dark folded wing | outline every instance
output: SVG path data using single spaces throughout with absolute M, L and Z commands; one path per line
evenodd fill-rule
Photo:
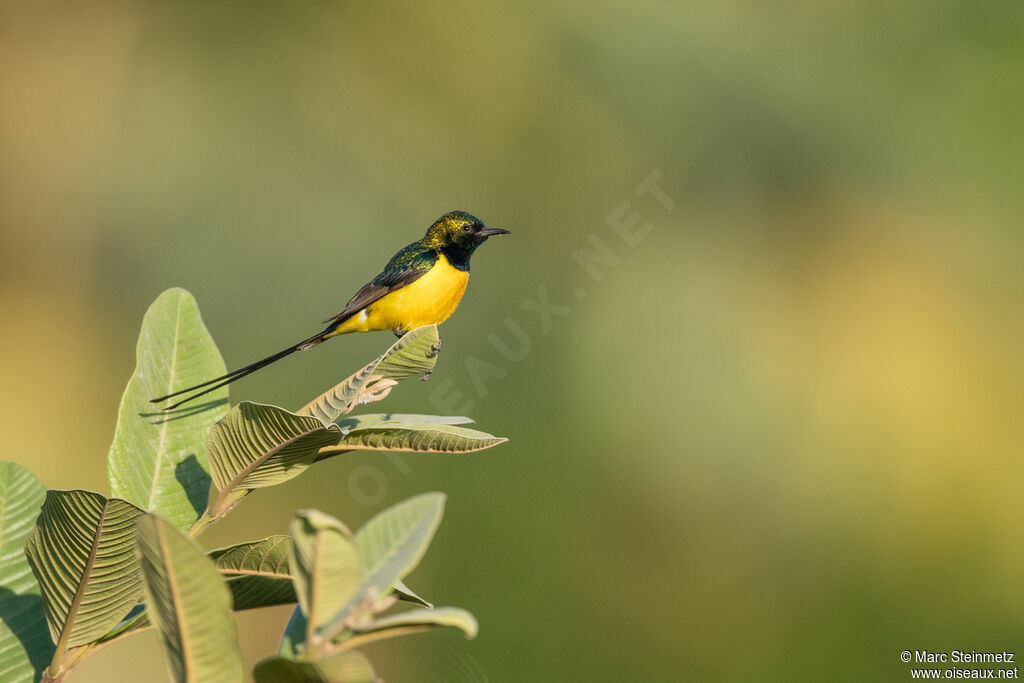
M 424 275 L 436 262 L 436 256 L 431 252 L 422 248 L 417 243 L 403 249 L 394 256 L 382 272 L 358 291 L 349 301 L 344 309 L 336 315 L 323 322 L 326 324 L 340 324 L 387 294 L 410 284 Z

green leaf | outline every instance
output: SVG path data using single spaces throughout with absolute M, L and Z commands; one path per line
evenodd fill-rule
M 122 396 L 114 438 L 108 457 L 108 476 L 112 495 L 123 499 L 144 510 L 157 512 L 184 530 L 205 511 L 210 485 L 209 469 L 205 444 L 209 430 L 228 410 L 227 387 L 210 394 L 203 402 L 166 414 L 150 402 L 152 398 L 170 393 L 224 374 L 226 365 L 201 319 L 196 302 L 189 292 L 176 287 L 162 293 L 145 314 L 137 345 L 135 370 Z
M 503 437 L 498 437 L 479 431 L 451 425 L 439 424 L 417 424 L 392 421 L 387 421 L 353 428 L 342 436 L 336 445 L 325 449 L 318 455 L 317 460 L 323 460 L 338 454 L 356 450 L 400 451 L 432 453 L 465 453 L 483 450 L 508 441 Z
M 297 602 L 288 563 L 289 537 L 282 535 L 274 535 L 259 541 L 244 543 L 211 551 L 208 555 L 214 562 L 232 592 L 234 609 L 243 610 Z
M 293 611 L 284 631 L 278 651 L 280 655 L 288 658 L 292 658 L 300 656 L 304 648 L 306 640 L 307 626 L 307 622 L 302 612 L 301 607 L 297 606 Z
M 146 629 L 151 628 L 152 624 L 149 620 L 144 604 L 137 604 L 127 616 L 122 619 L 117 626 L 107 633 L 96 642 L 101 643 L 108 643 L 132 633 Z
M 46 495 L 46 487 L 28 468 L 11 462 L 0 462 L 0 585 L 0 680 L 17 682 L 38 680 L 51 659 L 54 651 L 47 625 L 39 586 L 29 566 L 23 547 L 26 538 L 32 528 Z
M 136 540 L 142 567 L 149 617 L 158 631 L 172 680 L 194 682 L 243 680 L 243 670 L 235 623 L 231 610 L 231 595 L 213 563 L 196 543 L 183 535 L 169 522 L 155 515 L 147 515 L 138 521 Z
M 382 617 L 373 621 L 370 625 L 343 641 L 346 648 L 360 646 L 378 640 L 420 632 L 438 627 L 455 627 L 461 629 L 468 639 L 474 639 L 478 632 L 478 623 L 474 616 L 465 609 L 454 607 L 441 607 L 432 609 L 419 608 Z
M 253 673 L 255 683 L 375 683 L 379 681 L 369 661 L 360 652 L 350 651 L 313 661 L 297 661 L 278 656 L 266 659 L 258 663 Z
M 412 603 L 427 608 L 434 608 L 433 604 L 423 599 L 406 586 L 402 581 L 397 581 L 394 585 L 393 589 L 399 600 Z
M 274 535 L 259 541 L 249 542 L 210 551 L 208 555 L 221 572 L 233 594 L 234 607 L 235 611 L 295 603 L 297 599 L 288 560 L 290 538 L 283 535 Z M 426 607 L 433 607 L 430 603 L 419 596 L 401 582 L 397 582 L 393 589 L 400 600 Z
M 307 623 L 306 641 L 311 640 L 313 633 L 347 603 L 361 586 L 362 572 L 356 546 L 352 541 L 350 531 L 335 518 L 315 510 L 298 512 L 291 525 L 291 549 L 290 562 L 296 594 Z
M 336 444 L 341 430 L 335 425 L 326 425 L 317 418 L 299 415 L 275 406 L 247 402 L 243 402 L 231 409 L 227 415 L 211 429 L 208 446 L 213 481 L 220 493 L 212 508 L 214 514 L 219 513 L 227 500 L 240 491 L 276 485 L 297 476 L 313 462 L 320 448 Z
M 384 399 L 396 383 L 405 378 L 429 374 L 434 369 L 440 339 L 436 325 L 428 325 L 409 331 L 381 356 L 342 382 L 326 392 L 299 410 L 299 414 L 314 415 L 326 423 L 334 422 L 338 417 L 351 411 L 357 405 Z
M 436 492 L 418 495 L 383 511 L 371 519 L 356 533 L 355 540 L 363 570 L 363 586 L 375 586 L 382 596 L 391 592 L 392 586 L 411 572 L 423 557 L 441 521 L 446 499 L 445 494 Z
M 133 537 L 136 521 L 145 513 L 128 502 L 83 490 L 49 490 L 46 495 L 40 515 L 25 544 L 25 553 L 41 588 L 50 633 L 59 652 L 94 641 L 116 626 L 135 606 L 141 594 L 141 578 L 134 550 Z
M 456 425 L 473 423 L 473 419 L 465 416 L 446 416 L 415 414 L 389 413 L 378 413 L 374 414 L 363 414 L 344 418 L 336 422 L 344 434 L 355 429 L 361 429 L 373 426 L 388 425 L 393 423 L 404 424 L 431 425 Z
M 308 625 L 300 607 L 296 607 L 293 611 L 282 637 L 278 652 L 282 656 L 290 658 L 301 656 L 305 647 Z M 434 607 L 408 590 L 401 582 L 397 582 L 394 590 L 399 599 L 430 608 Z
M 368 633 L 401 627 L 416 626 L 430 627 L 435 626 L 442 626 L 455 627 L 461 629 L 468 639 L 475 639 L 478 633 L 478 622 L 472 614 L 464 609 L 456 607 L 439 607 L 434 609 L 421 608 L 413 609 L 403 612 L 382 617 L 375 620 L 371 626 L 361 633 Z
M 362 566 L 363 580 L 358 593 L 321 629 L 332 636 L 345 628 L 347 618 L 369 598 L 382 598 L 392 593 L 392 587 L 415 568 L 425 553 L 441 520 L 446 497 L 441 493 L 429 493 L 416 496 L 385 510 L 374 517 L 356 533 L 355 542 Z

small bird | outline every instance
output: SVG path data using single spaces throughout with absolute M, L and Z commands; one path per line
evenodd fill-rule
M 475 250 L 492 235 L 509 234 L 507 229 L 487 227 L 476 217 L 463 211 L 452 211 L 443 215 L 432 224 L 423 238 L 398 251 L 379 274 L 356 293 L 341 312 L 325 321 L 327 327 L 317 334 L 256 362 L 195 386 L 153 399 L 153 403 L 208 387 L 164 409 L 170 410 L 248 375 L 297 351 L 311 349 L 329 338 L 347 333 L 391 330 L 399 337 L 420 326 L 442 323 L 454 313 L 466 290 L 470 272 L 470 259 Z

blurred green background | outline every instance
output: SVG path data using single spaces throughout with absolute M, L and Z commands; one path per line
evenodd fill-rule
M 446 346 L 431 382 L 399 386 L 383 409 L 433 413 L 441 395 L 511 443 L 473 456 L 340 457 L 281 487 L 258 493 L 201 539 L 209 547 L 284 531 L 293 509 L 318 506 L 356 527 L 384 506 L 429 489 L 450 494 L 445 522 L 410 586 L 436 603 L 467 606 L 482 622 L 476 642 L 438 632 L 366 648 L 387 681 L 852 681 L 909 679 L 901 649 L 1022 650 L 1024 326 L 1024 40 L 1024 5 L 1018 2 L 711 2 L 187 3 L 110 1 L 6 3 L 0 8 L 0 349 L 2 457 L 28 465 L 51 487 L 106 489 L 105 458 L 144 309 L 167 286 L 188 287 L 231 368 L 310 335 L 399 247 L 417 238 L 444 211 L 458 207 L 513 231 L 476 254 L 473 281 L 458 314 L 442 328 Z M 233 387 L 231 396 L 296 407 L 386 349 L 391 336 L 352 336 L 282 362 Z M 80 668 L 75 681 L 161 680 L 165 673 L 153 634 L 108 648 Z M 274 648 L 289 611 L 283 608 L 239 616 L 245 658 L 250 665 Z M 595 236 L 615 254 L 598 282 L 571 256 Z M 633 247 L 607 223 L 624 202 L 653 228 Z M 351 495 L 358 466 L 375 466 L 384 481 L 373 497 Z M 529 350 L 509 361 L 488 338 L 519 346 L 506 321 L 529 337 Z M 634 189 L 654 171 L 675 208 Z M 531 308 L 540 287 L 561 310 L 547 322 Z

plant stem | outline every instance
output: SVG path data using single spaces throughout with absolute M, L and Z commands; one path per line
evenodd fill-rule
M 54 659 L 44 672 L 42 680 L 42 683 L 56 683 L 64 680 L 79 663 L 88 656 L 95 647 L 95 643 L 91 643 L 86 645 L 68 650 L 61 654 L 59 662 L 56 653 Z
M 73 654 L 62 672 L 62 678 L 63 678 L 70 674 L 74 668 L 91 654 L 96 648 L 96 643 L 91 643 L 71 651 Z
M 210 510 L 208 508 L 203 514 L 188 530 L 188 536 L 191 538 L 196 538 L 209 526 L 218 518 L 210 514 Z

